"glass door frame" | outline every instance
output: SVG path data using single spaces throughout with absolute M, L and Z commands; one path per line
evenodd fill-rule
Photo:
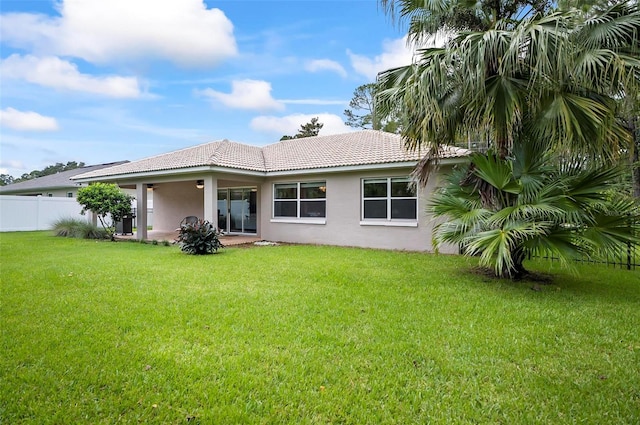
M 226 234 L 240 234 L 257 235 L 257 205 L 258 201 L 257 194 L 257 186 L 242 186 L 240 187 L 234 187 L 218 188 L 217 196 L 218 226 L 220 231 Z M 241 202 L 240 206 L 241 210 L 239 213 L 240 217 L 240 230 L 236 229 L 232 230 L 232 219 L 234 219 L 233 206 L 231 197 L 232 191 L 240 191 L 241 195 L 241 199 L 234 200 Z M 226 203 L 225 213 L 221 215 L 221 202 Z M 219 225 L 221 220 L 225 221 L 224 228 Z M 224 192 L 224 199 L 219 195 Z M 250 225 L 253 220 L 253 226 Z M 238 215 L 237 210 L 235 215 Z

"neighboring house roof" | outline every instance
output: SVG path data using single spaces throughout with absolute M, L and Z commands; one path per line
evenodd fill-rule
M 74 178 L 88 180 L 104 177 L 127 176 L 143 173 L 203 167 L 219 167 L 267 173 L 272 172 L 322 169 L 363 165 L 416 162 L 424 155 L 418 151 L 410 152 L 405 149 L 401 136 L 395 134 L 372 130 L 364 130 L 350 133 L 287 140 L 261 147 L 223 140 L 208 143 L 135 161 L 105 169 L 88 172 Z M 467 155 L 471 152 L 461 148 L 446 146 L 443 151 L 443 158 L 459 158 Z
M 0 187 L 0 194 L 35 194 L 56 189 L 68 189 L 77 188 L 78 183 L 70 179 L 80 174 L 97 171 L 126 163 L 127 161 L 116 162 L 87 166 L 81 167 L 71 170 L 61 172 L 54 174 L 19 182 Z

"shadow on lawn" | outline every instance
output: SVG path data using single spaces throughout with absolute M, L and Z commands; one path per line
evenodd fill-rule
M 459 269 L 457 273 L 461 276 L 474 278 L 484 284 L 496 284 L 519 291 L 526 287 L 534 292 L 555 293 L 560 292 L 567 296 L 582 298 L 596 298 L 601 301 L 624 304 L 640 304 L 640 274 L 633 271 L 608 269 L 597 266 L 591 266 L 580 268 L 576 274 L 565 270 L 553 272 L 543 272 L 536 270 L 531 270 L 524 278 L 514 280 L 496 277 L 491 269 L 474 266 L 467 268 Z

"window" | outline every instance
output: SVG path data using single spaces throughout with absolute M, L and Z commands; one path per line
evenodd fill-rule
M 408 220 L 414 221 L 417 220 L 417 196 L 409 178 L 375 178 L 375 179 L 362 179 L 362 218 L 364 221 L 371 220 L 375 221 Z
M 274 218 L 326 218 L 326 182 L 298 182 L 296 183 L 274 184 L 274 203 L 273 214 Z
M 73 192 L 67 192 L 67 197 L 69 198 L 73 198 Z

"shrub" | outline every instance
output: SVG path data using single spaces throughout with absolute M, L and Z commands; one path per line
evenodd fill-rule
M 77 196 L 77 201 L 83 208 L 81 212 L 83 214 L 87 211 L 91 211 L 96 214 L 103 228 L 113 242 L 115 239 L 115 227 L 117 222 L 121 220 L 124 216 L 131 213 L 131 203 L 134 198 L 120 190 L 116 184 L 99 183 L 95 183 L 79 189 Z M 111 220 L 106 219 L 110 216 Z
M 186 223 L 181 225 L 178 238 L 182 251 L 189 254 L 200 255 L 215 253 L 219 249 L 225 246 L 220 242 L 219 237 L 220 232 L 209 222 L 205 220 L 199 220 L 198 222 L 192 223 Z
M 55 222 L 52 229 L 56 236 L 89 239 L 105 239 L 108 237 L 107 232 L 90 223 L 83 220 L 71 218 L 63 218 Z

